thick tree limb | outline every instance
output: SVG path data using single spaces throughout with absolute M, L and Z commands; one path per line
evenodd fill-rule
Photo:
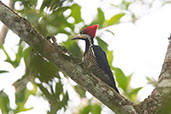
M 56 47 L 53 45 L 48 41 L 34 29 L 28 21 L 18 15 L 12 10 L 10 9 L 1 2 L 0 3 L 0 20 L 10 29 L 33 48 L 44 57 L 46 58 L 57 67 L 64 73 L 66 74 L 72 79 L 88 91 L 94 96 L 116 113 L 121 114 L 153 114 L 160 113 L 162 109 L 162 105 L 166 104 L 165 101 L 167 98 L 167 96 L 170 96 L 171 90 L 171 43 L 170 41 L 161 73 L 159 77 L 158 85 L 154 90 L 151 95 L 142 102 L 140 104 L 136 105 L 126 99 L 125 98 L 118 94 L 111 88 L 100 80 L 98 79 L 89 72 L 86 71 L 84 66 L 80 64 L 77 64 L 80 59 L 68 54 L 60 45 Z

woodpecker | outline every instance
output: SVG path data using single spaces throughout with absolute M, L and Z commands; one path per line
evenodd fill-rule
M 117 92 L 119 93 L 119 91 L 116 86 L 113 74 L 107 60 L 106 54 L 99 45 L 94 45 L 94 37 L 95 37 L 98 26 L 98 24 L 95 25 L 89 26 L 83 29 L 76 37 L 72 38 L 72 40 L 76 40 L 76 39 L 80 40 L 84 40 L 85 41 L 85 45 L 84 60 L 87 65 L 87 68 L 91 70 L 93 73 L 93 74 L 106 83 L 111 87 Z M 105 74 L 105 76 L 100 75 L 102 74 Z

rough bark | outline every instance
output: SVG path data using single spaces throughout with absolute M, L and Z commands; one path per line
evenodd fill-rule
M 85 68 L 84 64 L 78 64 L 78 61 L 81 62 L 81 59 L 75 57 L 69 54 L 65 51 L 63 47 L 59 46 L 55 46 L 45 39 L 42 35 L 38 33 L 30 23 L 25 19 L 16 14 L 15 12 L 6 6 L 1 2 L 0 3 L 0 20 L 10 29 L 39 53 L 53 64 L 64 73 L 66 74 L 72 79 L 88 91 L 95 97 L 108 107 L 115 112 L 119 114 L 154 114 L 158 113 L 162 110 L 161 106 L 165 104 L 166 96 L 169 96 L 171 92 L 171 43 L 169 43 L 169 46 L 167 51 L 166 56 L 161 73 L 159 77 L 158 85 L 154 90 L 151 95 L 142 102 L 141 103 L 136 105 L 129 101 L 125 98 L 122 96 L 118 94 L 110 87 L 94 76 L 91 72 L 87 72 Z

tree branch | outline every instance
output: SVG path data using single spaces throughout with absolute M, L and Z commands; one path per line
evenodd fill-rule
M 88 91 L 94 96 L 116 113 L 125 114 L 136 114 L 134 107 L 131 102 L 126 99 L 117 93 L 110 87 L 95 77 L 92 73 L 88 72 L 84 69 L 86 67 L 84 66 L 76 63 L 78 63 L 78 58 L 68 54 L 68 53 L 62 50 L 64 49 L 60 46 L 55 47 L 34 29 L 32 25 L 25 19 L 16 14 L 15 12 L 6 6 L 1 2 L 0 3 L 0 20 L 10 29 L 33 48 L 44 57 L 46 58 L 65 74 L 66 74 L 72 79 Z M 80 60 L 79 62 L 81 62 L 81 58 Z

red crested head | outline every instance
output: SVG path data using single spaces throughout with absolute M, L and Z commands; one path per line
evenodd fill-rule
M 94 38 L 96 34 L 96 31 L 99 25 L 98 24 L 94 24 L 96 25 L 88 26 L 81 31 L 80 33 L 83 34 L 87 34 L 92 38 Z

